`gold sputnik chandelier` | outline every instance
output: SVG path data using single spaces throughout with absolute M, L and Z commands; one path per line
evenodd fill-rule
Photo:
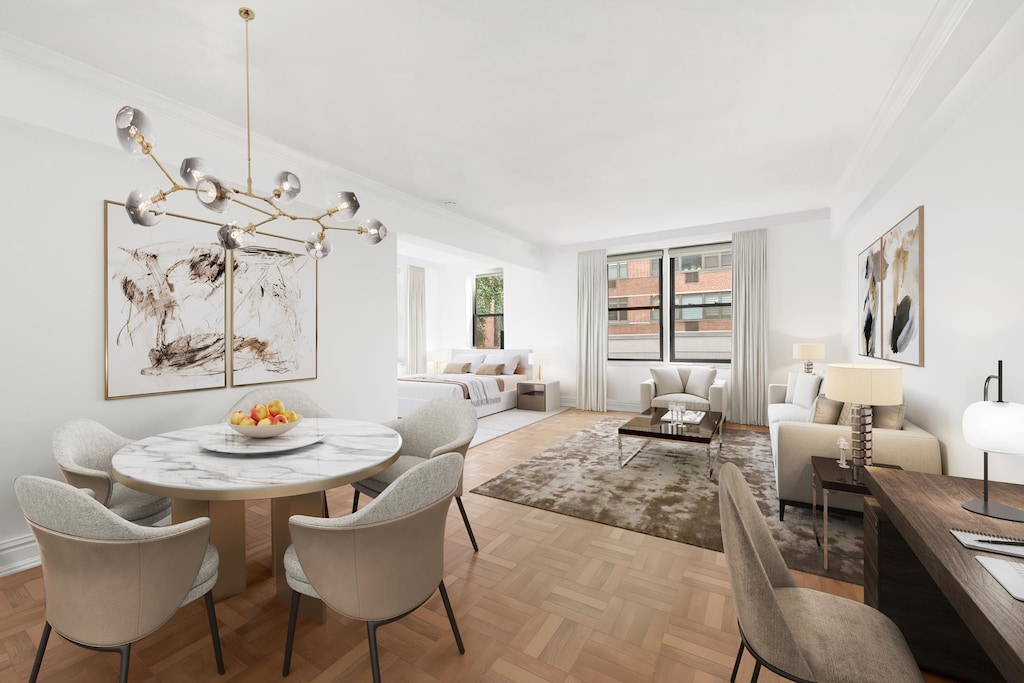
M 387 236 L 386 227 L 376 219 L 365 219 L 356 226 L 335 225 L 328 221 L 344 221 L 353 217 L 360 205 L 354 193 L 349 191 L 336 192 L 329 200 L 324 211 L 318 215 L 302 216 L 286 212 L 282 207 L 297 197 L 301 189 L 299 178 L 287 170 L 277 174 L 274 188 L 269 195 L 258 194 L 253 189 L 251 166 L 251 131 L 249 75 L 249 23 L 256 16 L 252 9 L 241 7 L 238 14 L 245 22 L 247 168 L 246 189 L 234 187 L 218 178 L 203 158 L 191 157 L 182 160 L 179 173 L 181 181 L 176 180 L 154 154 L 150 124 L 146 116 L 137 108 L 125 106 L 118 111 L 115 120 L 118 140 L 123 148 L 134 157 L 148 156 L 171 183 L 170 189 L 136 188 L 130 193 L 124 206 L 133 224 L 148 226 L 156 225 L 166 213 L 165 202 L 171 194 L 190 190 L 204 207 L 217 213 L 224 213 L 233 205 L 240 205 L 257 214 L 256 219 L 241 223 L 235 219 L 225 222 L 197 219 L 220 227 L 217 232 L 218 241 L 227 250 L 247 246 L 258 235 L 282 237 L 260 230 L 264 226 L 283 218 L 295 221 L 309 221 L 318 226 L 305 239 L 306 252 L 314 259 L 323 259 L 333 250 L 326 234 L 332 230 L 358 233 L 370 244 L 377 244 Z

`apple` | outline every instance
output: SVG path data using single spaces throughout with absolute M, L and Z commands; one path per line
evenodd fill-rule
M 286 417 L 282 414 L 276 414 L 271 417 L 272 423 L 276 425 L 277 424 L 286 424 L 288 421 Z
M 241 419 L 241 420 L 238 424 L 242 426 L 256 426 L 257 422 L 252 419 L 252 417 L 248 415 Z
M 256 426 L 269 426 L 273 424 L 272 418 L 268 416 L 260 419 L 256 424 Z
M 292 410 L 287 410 L 283 412 L 283 414 L 289 424 L 290 423 L 299 421 L 302 417 Z
M 229 418 L 229 422 L 236 425 L 241 424 L 242 419 L 248 417 L 249 414 L 244 411 L 238 410 L 232 412 Z
M 269 417 L 269 412 L 267 406 L 261 403 L 257 403 L 252 408 L 250 414 L 251 418 L 257 423 L 263 419 Z
M 279 415 L 285 411 L 285 408 L 282 401 L 278 399 L 274 399 L 267 403 L 267 408 L 270 415 L 273 416 Z

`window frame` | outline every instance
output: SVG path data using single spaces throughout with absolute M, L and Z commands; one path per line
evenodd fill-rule
M 639 361 L 663 361 L 665 349 L 662 341 L 664 336 L 664 317 L 662 313 L 664 282 L 664 251 L 609 255 L 607 259 L 607 324 L 604 332 L 609 343 L 608 360 Z M 657 325 L 658 357 L 610 357 L 612 337 L 617 336 L 611 333 L 612 328 L 618 330 L 620 334 L 629 334 L 623 331 L 634 325 Z M 657 278 L 656 291 L 648 293 L 612 293 L 623 281 L 642 278 Z M 649 313 L 647 319 L 643 320 L 632 319 L 631 313 L 645 311 Z M 629 278 L 629 263 L 647 264 L 634 267 L 635 278 Z M 636 304 L 629 299 L 646 298 L 646 304 Z M 626 300 L 626 306 L 612 304 L 613 300 L 617 301 Z M 624 311 L 625 320 L 621 319 Z
M 472 309 L 472 319 L 470 347 L 485 349 L 504 349 L 505 332 L 504 323 L 504 280 L 503 271 L 499 270 L 495 272 L 484 273 L 474 276 L 473 287 L 473 294 L 471 303 Z M 501 278 L 501 311 L 490 313 L 478 313 L 477 308 L 479 292 L 479 286 L 481 278 L 493 278 L 495 277 Z M 477 332 L 484 320 L 489 318 L 494 320 L 498 326 L 499 347 L 477 346 Z

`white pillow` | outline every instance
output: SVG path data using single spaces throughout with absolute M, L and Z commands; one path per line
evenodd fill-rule
M 796 382 L 793 399 L 793 404 L 803 408 L 810 409 L 818 395 L 821 382 L 822 376 L 810 373 L 801 373 Z
M 520 361 L 520 356 L 517 354 L 493 353 L 487 353 L 484 359 L 483 364 L 505 365 L 501 374 L 506 375 L 514 375 Z
M 651 368 L 650 371 L 655 383 L 655 395 L 659 396 L 667 394 L 680 393 L 684 391 L 682 382 L 679 373 L 676 368 L 670 367 L 661 367 L 659 368 Z
M 452 357 L 451 362 L 454 363 L 470 363 L 470 367 L 469 372 L 472 373 L 484 362 L 485 354 L 457 354 Z
M 797 381 L 800 376 L 805 373 L 789 372 L 788 376 L 787 387 L 784 402 L 791 405 L 793 402 Z
M 690 371 L 686 384 L 685 392 L 689 394 L 701 397 L 706 399 L 709 398 L 710 388 L 716 378 L 717 372 L 717 368 L 703 367 L 692 367 Z

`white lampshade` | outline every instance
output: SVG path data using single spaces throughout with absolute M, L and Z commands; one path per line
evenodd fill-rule
M 528 353 L 528 364 L 535 366 L 542 366 L 548 363 L 550 359 L 549 354 L 545 353 Z
M 797 343 L 793 345 L 793 358 L 801 360 L 820 360 L 825 358 L 825 345 L 821 343 Z
M 831 364 L 826 366 L 824 383 L 827 397 L 833 400 L 868 406 L 900 405 L 903 401 L 902 388 L 902 368 L 890 366 L 862 364 Z
M 984 452 L 1024 455 L 1024 405 L 1016 403 L 1006 402 L 981 401 L 968 405 L 963 417 L 963 432 L 965 440 L 973 447 Z

